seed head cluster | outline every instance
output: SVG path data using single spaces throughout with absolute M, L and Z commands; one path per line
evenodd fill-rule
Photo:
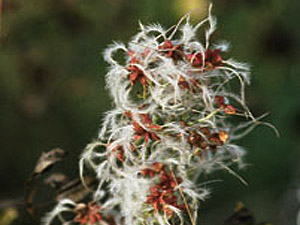
M 188 14 L 175 25 L 166 30 L 157 24 L 146 26 L 140 24 L 140 30 L 127 45 L 115 43 L 105 50 L 104 57 L 110 68 L 106 76 L 106 84 L 114 103 L 115 108 L 106 114 L 98 138 L 87 146 L 82 155 L 79 163 L 80 175 L 83 181 L 87 170 L 93 170 L 97 176 L 99 183 L 97 190 L 93 192 L 93 201 L 74 211 L 77 204 L 67 199 L 62 200 L 45 219 L 45 224 L 50 224 L 54 217 L 65 211 L 72 210 L 76 214 L 73 221 L 81 224 L 132 225 L 145 225 L 196 224 L 198 207 L 209 196 L 209 190 L 195 181 L 203 175 L 223 168 L 240 178 L 230 167 L 234 162 L 243 167 L 244 149 L 235 144 L 236 140 L 248 133 L 259 121 L 252 116 L 245 103 L 244 88 L 249 82 L 249 69 L 246 64 L 237 62 L 227 57 L 227 45 L 224 41 L 219 44 L 212 44 L 210 39 L 216 27 L 216 19 L 212 16 L 210 8 L 208 17 L 199 23 L 192 25 Z

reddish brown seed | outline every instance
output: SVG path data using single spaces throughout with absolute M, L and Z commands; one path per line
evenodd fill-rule
M 207 127 L 201 127 L 200 129 L 199 127 L 199 132 L 206 136 L 210 135 L 210 129 Z
M 214 100 L 216 105 L 221 106 L 219 107 L 224 107 L 225 105 L 225 100 L 223 96 L 215 96 L 215 99 Z
M 222 130 L 221 130 L 219 134 L 219 139 L 224 143 L 226 143 L 229 137 L 229 135 L 226 131 Z
M 229 105 L 227 105 L 224 110 L 226 114 L 236 114 L 236 110 L 233 106 Z

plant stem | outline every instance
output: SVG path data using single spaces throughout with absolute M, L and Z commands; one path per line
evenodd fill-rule
M 188 214 L 191 222 L 193 224 L 191 225 L 196 225 L 195 221 L 193 217 L 190 209 L 186 199 L 182 190 L 182 188 L 178 187 L 179 192 L 184 202 L 184 204 L 186 208 Z M 173 170 L 172 170 L 170 166 L 170 170 L 173 178 L 176 184 L 177 187 L 179 185 L 175 177 Z

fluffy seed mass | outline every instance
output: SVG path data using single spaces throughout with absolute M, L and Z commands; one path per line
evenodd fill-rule
M 192 25 L 188 14 L 175 25 L 166 30 L 158 24 L 146 26 L 140 23 L 140 30 L 127 45 L 115 43 L 105 50 L 104 58 L 109 65 L 109 70 L 106 76 L 106 84 L 114 103 L 115 108 L 106 114 L 97 140 L 87 146 L 81 156 L 79 165 L 81 178 L 84 182 L 85 171 L 90 168 L 96 173 L 99 184 L 97 190 L 93 194 L 93 200 L 81 210 L 75 210 L 77 204 L 69 200 L 62 200 L 58 205 L 45 219 L 45 224 L 49 225 L 55 216 L 67 210 L 75 213 L 74 222 L 85 224 L 151 225 L 196 224 L 198 205 L 208 197 L 209 191 L 195 182 L 200 176 L 223 168 L 241 179 L 230 167 L 235 162 L 242 168 L 245 150 L 234 142 L 245 135 L 259 123 L 250 112 L 245 103 L 244 87 L 250 82 L 249 68 L 246 64 L 237 62 L 225 56 L 224 52 L 228 49 L 227 44 L 211 44 L 211 36 L 216 28 L 216 19 L 212 16 L 210 8 L 208 17 L 199 23 Z M 233 122 L 236 117 L 244 118 Z M 203 35 L 203 42 L 199 41 Z

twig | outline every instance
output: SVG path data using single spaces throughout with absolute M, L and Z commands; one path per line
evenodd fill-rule
M 178 187 L 179 192 L 184 202 L 185 207 L 189 216 L 190 220 L 192 224 L 192 225 L 196 225 L 195 221 L 193 217 L 190 209 L 186 199 L 183 192 L 181 187 Z M 177 187 L 179 185 L 175 177 L 173 170 L 172 171 L 171 167 L 169 167 L 170 170 L 174 180 L 176 184 Z

